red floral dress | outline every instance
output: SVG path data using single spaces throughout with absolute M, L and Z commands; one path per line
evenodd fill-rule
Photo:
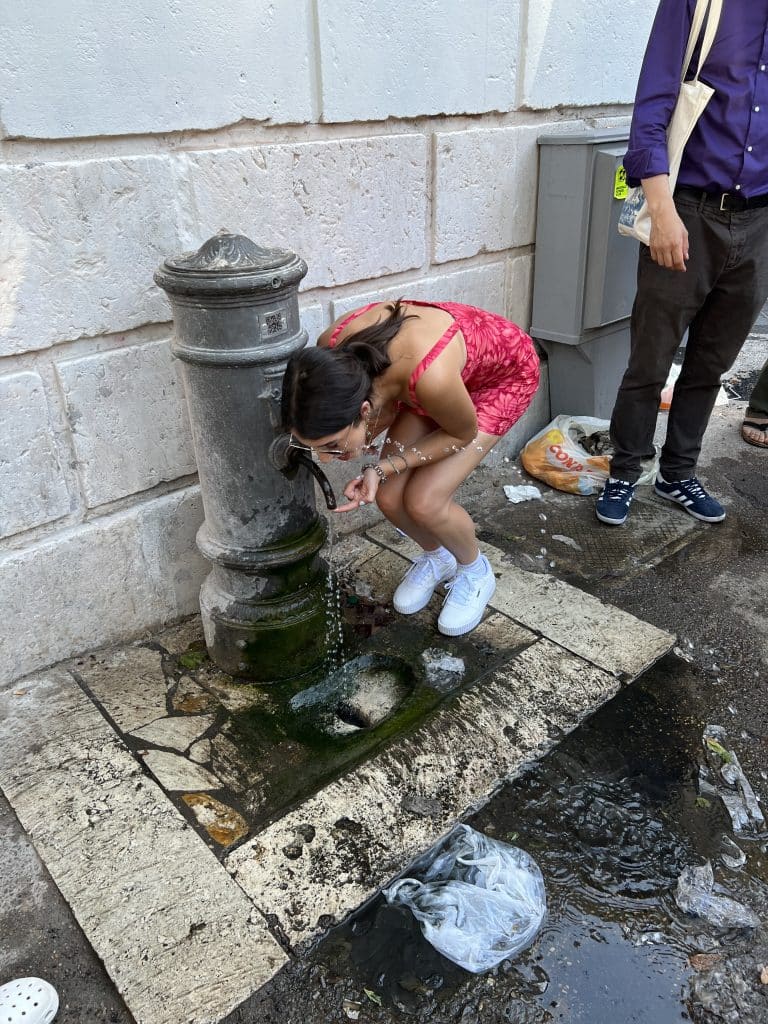
M 504 435 L 523 414 L 531 402 L 539 384 L 539 361 L 531 338 L 515 324 L 496 314 L 461 303 L 423 302 L 404 299 L 405 304 L 442 309 L 453 317 L 454 322 L 444 333 L 417 366 L 409 380 L 410 411 L 429 418 L 429 414 L 418 403 L 415 388 L 420 377 L 443 350 L 457 332 L 461 331 L 465 343 L 467 358 L 461 376 L 476 409 L 478 430 L 496 436 Z M 336 327 L 329 341 L 331 348 L 346 325 L 378 303 L 372 303 L 354 311 Z

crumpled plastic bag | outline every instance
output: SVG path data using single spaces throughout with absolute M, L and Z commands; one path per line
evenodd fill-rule
M 704 865 L 685 867 L 678 879 L 675 895 L 677 906 L 686 913 L 702 918 L 718 930 L 744 929 L 753 930 L 760 926 L 760 920 L 751 909 L 729 897 L 715 894 L 714 876 L 711 862 L 707 861 Z
M 423 935 L 441 954 L 472 973 L 480 974 L 517 955 L 531 944 L 542 925 L 546 911 L 546 893 L 542 874 L 532 857 L 523 850 L 490 838 L 464 824 L 449 835 L 426 870 L 422 881 L 412 878 L 401 879 L 382 893 L 389 903 L 408 907 L 420 923 Z
M 609 421 L 585 416 L 572 416 L 563 414 L 558 416 L 546 427 L 529 440 L 520 454 L 521 463 L 529 474 L 556 489 L 570 493 L 588 495 L 599 492 L 609 476 L 611 450 L 608 438 Z M 655 457 L 643 464 L 643 471 L 637 483 L 648 484 L 655 480 L 659 460 Z

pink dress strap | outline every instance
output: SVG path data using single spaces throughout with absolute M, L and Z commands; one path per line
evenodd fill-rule
M 332 333 L 329 342 L 329 347 L 334 348 L 339 336 L 346 326 L 357 317 L 362 315 L 379 303 L 373 302 L 361 308 L 352 312 L 338 324 Z
M 459 329 L 459 323 L 454 321 L 446 330 L 440 338 L 419 363 L 411 375 L 409 382 L 409 396 L 414 407 L 420 408 L 415 389 L 418 381 L 426 370 L 431 364 L 441 353 L 452 339 Z

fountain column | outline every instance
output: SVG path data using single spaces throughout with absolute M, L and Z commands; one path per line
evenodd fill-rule
M 170 297 L 174 321 L 173 353 L 181 362 L 205 515 L 196 543 L 213 567 L 201 590 L 200 603 L 207 647 L 212 660 L 228 673 L 267 682 L 300 674 L 322 661 L 325 641 L 325 573 L 318 553 L 325 539 L 325 522 L 317 513 L 312 476 L 285 458 L 285 442 L 280 442 L 280 397 L 282 377 L 288 358 L 306 344 L 308 338 L 299 321 L 298 286 L 308 269 L 304 261 L 290 251 L 261 248 L 245 236 L 220 232 L 196 251 L 168 258 L 155 273 L 155 281 Z M 269 449 L 282 443 L 282 457 L 275 459 Z

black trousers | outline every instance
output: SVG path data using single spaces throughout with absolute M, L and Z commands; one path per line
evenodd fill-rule
M 661 267 L 651 259 L 649 247 L 641 246 L 638 267 L 638 286 L 631 319 L 631 350 L 629 364 L 622 381 L 611 420 L 611 435 L 615 450 L 611 465 L 611 475 L 634 483 L 640 475 L 640 461 L 652 451 L 660 397 L 675 355 L 687 328 L 689 334 L 683 365 L 674 390 L 659 468 L 666 481 L 685 479 L 694 475 L 703 437 L 719 389 L 721 376 L 732 366 L 768 296 L 768 207 L 736 212 L 721 212 L 713 199 L 697 199 L 677 194 L 674 202 L 689 234 L 690 258 L 685 273 Z

